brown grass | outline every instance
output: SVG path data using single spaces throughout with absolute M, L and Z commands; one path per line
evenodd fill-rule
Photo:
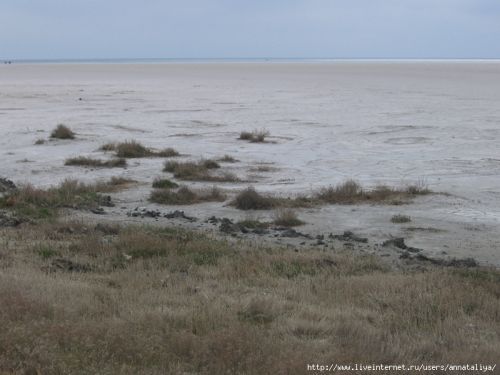
M 266 142 L 265 138 L 269 136 L 271 134 L 265 129 L 261 129 L 263 130 L 255 130 L 252 132 L 244 131 L 240 133 L 239 139 L 242 140 L 246 140 L 252 143 L 264 143 Z
M 132 181 L 130 180 L 114 177 L 108 181 L 100 182 L 93 184 L 87 184 L 79 182 L 75 180 L 67 179 L 59 185 L 45 190 L 29 185 L 22 186 L 11 194 L 4 197 L 0 198 L 0 208 L 10 209 L 14 211 L 21 217 L 37 219 L 51 218 L 56 216 L 61 208 L 88 209 L 96 208 L 102 204 L 108 204 L 109 199 L 100 194 L 116 191 Z
M 65 160 L 65 165 L 70 166 L 80 166 L 102 168 L 111 168 L 122 167 L 122 168 L 127 166 L 127 162 L 125 158 L 118 158 L 104 161 L 100 159 L 95 159 L 88 157 L 77 157 L 71 158 Z
M 201 189 L 195 190 L 191 189 L 186 186 L 182 186 L 176 190 L 170 189 L 157 189 L 152 192 L 149 199 L 151 202 L 169 205 L 187 205 L 205 202 L 222 202 L 226 199 L 226 195 L 219 189 L 215 187 L 208 189 Z
M 391 218 L 391 222 L 394 223 L 406 223 L 411 222 L 411 217 L 406 215 L 396 214 L 398 215 L 393 215 Z
M 288 208 L 282 208 L 275 211 L 274 216 L 274 223 L 279 226 L 290 227 L 299 226 L 305 223 L 299 219 L 294 209 Z
M 219 169 L 220 165 L 216 161 L 209 159 L 203 159 L 197 162 L 184 162 L 168 161 L 165 163 L 163 171 L 173 173 L 174 177 L 182 180 L 195 181 L 229 182 L 236 182 L 240 181 L 237 176 L 231 173 L 223 173 L 213 174 L 210 170 Z
M 156 151 L 146 147 L 140 143 L 134 140 L 117 143 L 108 143 L 103 145 L 98 149 L 101 151 L 114 151 L 117 157 L 122 158 L 133 158 L 156 157 L 175 157 L 180 155 L 175 149 L 171 148 L 166 148 L 160 151 Z
M 319 363 L 360 364 L 418 364 L 475 363 L 496 364 L 500 355 L 500 272 L 495 270 L 426 267 L 412 272 L 390 268 L 375 257 L 327 253 L 314 247 L 302 252 L 217 241 L 204 235 L 166 228 L 124 227 L 109 233 L 86 223 L 54 223 L 13 229 L 0 229 L 2 238 L 0 284 L 0 373 L 68 374 L 73 373 L 98 374 L 306 374 L 306 364 Z M 87 272 L 77 272 L 55 267 L 62 259 L 86 267 Z
M 59 124 L 52 132 L 50 136 L 51 138 L 58 139 L 74 139 L 75 137 L 75 133 L 70 129 L 66 126 L 62 124 Z
M 164 189 L 169 189 L 178 188 L 179 186 L 178 184 L 170 180 L 166 179 L 156 178 L 153 182 L 152 186 L 153 188 Z
M 376 186 L 374 189 L 365 189 L 356 181 L 352 180 L 348 180 L 338 185 L 321 189 L 315 196 L 315 198 L 326 203 L 333 204 L 350 204 L 367 203 L 392 204 L 396 205 L 406 203 L 417 195 L 423 195 L 432 193 L 428 188 L 414 185 L 404 188 L 396 188 L 383 185 Z
M 219 162 L 226 163 L 236 163 L 240 161 L 231 156 L 226 154 L 222 157 L 216 160 Z

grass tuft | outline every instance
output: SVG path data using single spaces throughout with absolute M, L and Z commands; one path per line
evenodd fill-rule
M 282 208 L 275 211 L 274 216 L 274 223 L 279 226 L 290 227 L 299 226 L 305 223 L 299 219 L 296 213 L 293 209 L 289 208 Z
M 240 134 L 239 139 L 242 140 L 246 140 L 252 143 L 266 143 L 265 138 L 269 136 L 270 135 L 269 131 L 268 131 L 264 129 L 260 130 L 254 130 L 253 132 L 243 131 Z
M 183 180 L 198 181 L 228 182 L 237 182 L 239 181 L 238 177 L 231 173 L 213 174 L 209 170 L 221 168 L 220 166 L 216 161 L 209 159 L 205 159 L 197 162 L 185 162 L 167 161 L 164 165 L 163 171 L 172 173 L 175 178 Z
M 206 202 L 222 202 L 226 199 L 226 195 L 219 189 L 215 187 L 208 189 L 203 189 L 193 190 L 186 186 L 182 186 L 176 190 L 170 189 L 157 189 L 152 191 L 149 200 L 155 203 L 169 205 L 188 205 Z
M 152 186 L 153 188 L 164 189 L 172 189 L 177 188 L 180 186 L 178 184 L 170 180 L 166 179 L 164 179 L 156 178 L 153 182 Z
M 411 222 L 411 217 L 406 215 L 397 214 L 397 215 L 392 216 L 391 221 L 393 223 L 406 223 Z
M 58 139 L 74 139 L 75 137 L 75 133 L 70 129 L 66 126 L 62 124 L 59 124 L 52 132 L 50 136 L 51 138 Z
M 88 157 L 77 157 L 71 158 L 65 160 L 65 165 L 70 166 L 80 166 L 102 168 L 111 168 L 122 167 L 122 168 L 127 166 L 127 162 L 125 158 L 118 158 L 104 161 L 99 159 L 95 159 Z

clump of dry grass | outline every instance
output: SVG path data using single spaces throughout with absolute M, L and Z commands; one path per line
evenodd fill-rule
M 411 222 L 411 217 L 406 215 L 397 214 L 392 216 L 391 221 L 393 223 L 406 223 Z
M 253 187 L 248 187 L 248 188 L 240 192 L 234 199 L 232 203 L 237 209 L 244 210 L 260 210 L 271 209 L 276 205 L 276 201 L 272 198 L 262 195 L 256 191 Z
M 176 373 L 225 374 L 298 374 L 307 372 L 307 363 L 331 363 L 332 357 L 340 364 L 367 363 L 496 363 L 500 357 L 500 271 L 491 269 L 443 268 L 428 266 L 410 272 L 397 268 L 391 269 L 376 257 L 328 253 L 314 247 L 302 252 L 273 247 L 256 247 L 243 243 L 217 241 L 211 236 L 169 228 L 125 227 L 115 231 L 102 231 L 85 222 L 78 224 L 49 223 L 17 229 L 0 228 L 2 238 L 0 284 L 0 315 L 2 322 L 0 333 L 0 371 L 26 373 L 159 374 Z M 55 267 L 62 259 L 85 268 L 85 273 Z
M 101 146 L 98 150 L 105 151 L 114 151 L 117 157 L 122 158 L 133 158 L 156 157 L 173 157 L 180 156 L 179 152 L 172 148 L 166 148 L 160 151 L 156 151 L 146 147 L 140 143 L 134 140 L 117 143 L 108 143 Z
M 226 195 L 221 190 L 216 187 L 213 187 L 209 189 L 203 189 L 193 190 L 186 186 L 182 186 L 176 190 L 170 189 L 157 189 L 152 191 L 149 200 L 155 203 L 170 205 L 187 205 L 205 202 L 222 202 L 226 199 Z
M 299 219 L 296 212 L 290 208 L 282 208 L 275 211 L 274 216 L 274 223 L 279 226 L 290 227 L 299 226 L 305 223 Z
M 74 180 L 68 179 L 64 181 L 59 185 L 45 190 L 29 185 L 22 186 L 11 194 L 4 197 L 0 198 L 0 208 L 5 208 L 14 210 L 19 216 L 29 218 L 39 219 L 55 217 L 61 208 L 87 209 L 95 208 L 101 205 L 110 205 L 110 199 L 100 194 L 115 191 L 132 181 L 122 178 L 112 178 L 111 180 L 92 184 L 87 184 Z
M 41 145 L 46 143 L 46 140 L 42 138 L 37 139 L 34 143 L 36 145 Z
M 152 186 L 153 188 L 164 189 L 169 189 L 178 188 L 179 186 L 178 184 L 170 180 L 166 179 L 156 178 L 153 182 Z
M 59 124 L 52 132 L 50 136 L 51 138 L 58 139 L 74 139 L 75 137 L 75 133 L 70 129 L 66 126 L 62 124 Z
M 268 131 L 264 129 L 260 130 L 254 130 L 253 132 L 243 131 L 240 134 L 239 139 L 242 140 L 246 140 L 252 143 L 266 143 L 265 138 L 269 136 L 270 135 L 269 131 Z
M 305 207 L 311 207 L 316 203 L 312 199 L 305 196 L 287 197 L 288 198 L 268 195 L 264 195 L 258 192 L 253 187 L 249 187 L 238 193 L 231 203 L 231 205 L 241 210 L 264 210 L 282 207 L 294 208 Z
M 222 157 L 216 160 L 219 162 L 228 163 L 236 163 L 240 161 L 231 156 L 226 154 Z
M 104 161 L 100 159 L 95 159 L 88 157 L 76 157 L 70 158 L 65 160 L 65 165 L 70 166 L 80 166 L 102 168 L 109 168 L 122 167 L 122 168 L 127 166 L 127 162 L 125 158 L 117 158 L 109 160 Z
M 216 161 L 209 159 L 204 159 L 197 162 L 184 162 L 168 161 L 165 163 L 163 171 L 173 173 L 174 177 L 182 180 L 201 181 L 226 182 L 237 182 L 239 181 L 238 177 L 231 173 L 227 173 L 212 174 L 210 170 L 219 169 L 220 165 Z
M 365 189 L 356 181 L 352 180 L 348 180 L 338 185 L 321 189 L 314 197 L 320 201 L 332 204 L 347 204 L 370 203 L 377 203 L 400 204 L 405 203 L 416 195 L 422 195 L 432 193 L 429 189 L 413 185 L 410 187 L 400 189 L 386 186 L 387 185 L 380 185 L 370 190 Z

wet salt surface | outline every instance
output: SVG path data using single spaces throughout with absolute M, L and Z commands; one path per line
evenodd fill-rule
M 69 177 L 87 181 L 118 175 L 138 180 L 144 184 L 117 195 L 120 205 L 158 207 L 147 202 L 151 181 L 162 174 L 163 159 L 130 159 L 128 169 L 96 170 L 63 166 L 65 158 L 83 155 L 102 158 L 110 157 L 96 150 L 104 143 L 134 139 L 154 148 L 174 147 L 189 159 L 220 157 L 228 153 L 241 162 L 223 165 L 225 169 L 251 182 L 258 190 L 287 195 L 310 191 L 354 177 L 367 187 L 379 184 L 402 185 L 424 180 L 432 190 L 453 194 L 421 197 L 409 206 L 330 206 L 299 211 L 300 217 L 309 224 L 300 230 L 314 233 L 350 231 L 369 236 L 373 243 L 392 236 L 404 236 L 411 246 L 423 248 L 430 254 L 439 255 L 444 251 L 450 256 L 473 256 L 481 262 L 500 265 L 500 150 L 500 64 L 495 62 L 469 63 L 278 63 L 146 64 L 49 64 L 0 66 L 0 174 L 19 183 L 27 182 L 46 187 Z M 187 214 L 200 217 L 219 216 L 243 218 L 247 215 L 218 203 L 184 207 Z M 48 137 L 57 123 L 65 123 L 78 134 L 74 141 L 52 141 L 35 146 L 36 139 Z M 256 144 L 236 140 L 242 130 L 264 129 L 270 130 L 272 143 Z M 389 221 L 393 214 L 411 215 L 412 222 L 403 226 Z M 260 162 L 273 168 L 267 172 L 252 171 Z M 230 190 L 241 189 L 249 184 L 219 184 Z M 422 230 L 404 230 L 408 227 L 441 229 L 438 233 Z M 271 213 L 254 213 L 266 219 Z

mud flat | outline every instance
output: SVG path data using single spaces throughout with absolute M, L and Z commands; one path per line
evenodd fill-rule
M 354 245 L 366 252 L 399 259 L 407 249 L 381 245 L 390 239 L 403 238 L 410 249 L 419 249 L 423 257 L 443 260 L 472 258 L 481 264 L 499 267 L 500 231 L 500 157 L 498 150 L 500 129 L 500 62 L 343 62 L 335 63 L 44 64 L 0 65 L 0 152 L 2 159 L 0 175 L 19 184 L 28 183 L 44 189 L 69 177 L 88 182 L 118 176 L 138 181 L 121 192 L 110 194 L 115 207 L 106 207 L 98 214 L 87 211 L 72 214 L 92 220 L 165 224 L 220 231 L 221 219 L 226 218 L 233 223 L 250 219 L 271 221 L 275 210 L 241 211 L 227 205 L 233 195 L 251 184 L 260 192 L 281 196 L 310 195 L 321 188 L 353 178 L 368 188 L 381 184 L 398 187 L 419 183 L 438 193 L 417 197 L 407 204 L 324 204 L 295 210 L 305 225 L 295 229 L 305 238 L 282 237 L 283 231 L 272 231 L 266 236 L 235 230 L 226 235 L 261 241 L 263 237 L 297 247 L 310 245 L 341 249 L 353 241 L 329 236 L 342 236 L 347 231 L 369 242 Z M 165 158 L 149 157 L 129 159 L 125 168 L 90 168 L 64 165 L 66 159 L 83 156 L 108 160 L 113 153 L 98 150 L 104 143 L 135 140 L 155 150 L 173 147 L 180 153 L 179 161 L 195 161 L 205 158 L 220 159 L 226 154 L 238 159 L 238 163 L 221 163 L 222 169 L 241 180 L 232 182 L 182 181 L 193 188 L 218 186 L 227 192 L 228 200 L 183 206 L 159 205 L 148 201 L 153 180 L 159 177 L 173 179 L 170 173 L 162 171 Z M 74 140 L 50 139 L 50 133 L 59 122 L 65 124 L 77 134 Z M 237 140 L 241 132 L 265 129 L 270 133 L 264 143 Z M 178 209 L 197 221 L 163 216 Z M 410 222 L 394 223 L 392 217 L 409 216 Z M 160 217 L 133 213 L 161 211 Z

